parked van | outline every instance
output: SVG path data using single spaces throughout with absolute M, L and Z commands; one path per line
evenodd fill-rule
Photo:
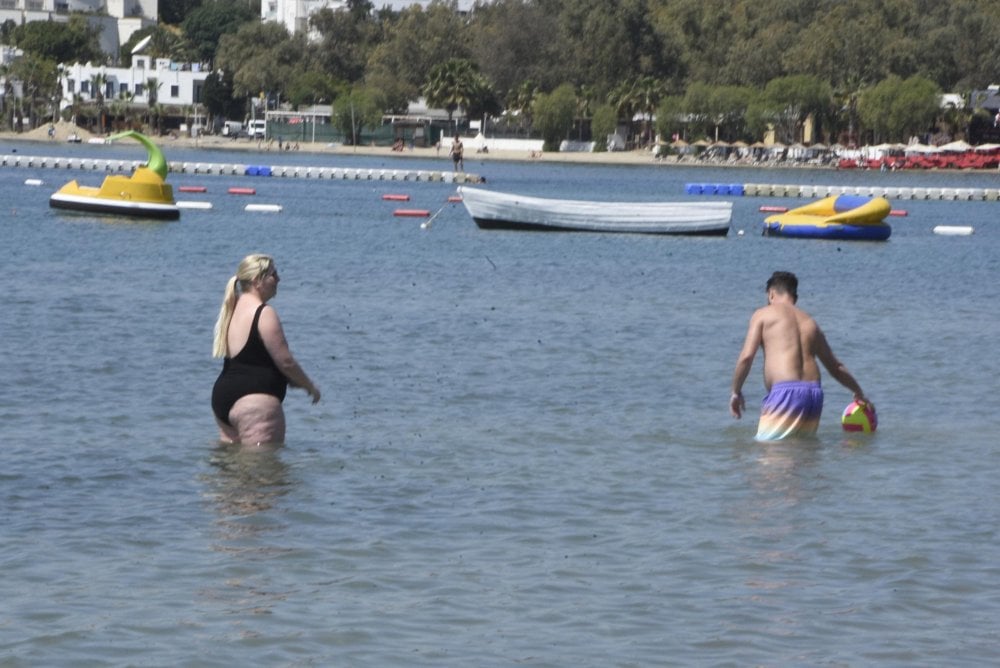
M 243 125 L 241 122 L 225 120 L 222 129 L 222 135 L 224 136 L 236 138 L 243 132 Z
M 266 139 L 266 119 L 255 119 L 248 122 L 246 131 L 249 137 L 253 139 Z

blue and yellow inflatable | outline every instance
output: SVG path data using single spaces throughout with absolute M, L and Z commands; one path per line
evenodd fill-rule
M 891 226 L 883 221 L 892 211 L 889 203 L 883 196 L 874 198 L 849 195 L 827 197 L 807 205 L 767 217 L 764 222 L 763 235 L 768 236 L 846 240 L 861 240 L 884 241 L 891 236 Z

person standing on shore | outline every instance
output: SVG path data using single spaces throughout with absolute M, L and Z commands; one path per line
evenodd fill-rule
M 282 405 L 288 385 L 305 389 L 315 405 L 321 398 L 320 391 L 298 364 L 289 348 L 277 312 L 266 303 L 276 295 L 280 279 L 272 257 L 253 253 L 242 260 L 235 275 L 228 280 L 214 333 L 213 356 L 224 358 L 223 368 L 213 388 L 212 406 L 223 442 L 247 445 L 281 445 L 285 437 L 285 420 Z
M 456 133 L 450 149 L 450 155 L 453 161 L 453 167 L 455 172 L 464 172 L 464 158 L 463 160 L 464 147 L 462 142 L 458 133 Z
M 742 387 L 751 369 L 758 348 L 764 348 L 764 382 L 768 393 L 763 402 L 756 439 L 763 441 L 813 435 L 817 431 L 823 406 L 823 396 L 817 358 L 834 378 L 852 392 L 859 403 L 869 403 L 857 381 L 833 353 L 822 331 L 813 318 L 796 306 L 798 279 L 792 272 L 775 271 L 766 283 L 768 305 L 756 310 L 750 320 L 748 331 L 733 374 L 730 412 L 738 420 L 745 408 Z

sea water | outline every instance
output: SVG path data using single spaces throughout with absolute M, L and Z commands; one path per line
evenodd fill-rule
M 212 202 L 212 210 L 185 210 L 177 223 L 136 222 L 49 210 L 47 196 L 72 177 L 96 186 L 101 172 L 0 167 L 4 227 L 0 382 L 0 665 L 342 666 L 985 665 L 1000 650 L 1000 548 L 998 544 L 997 359 L 1000 202 L 902 201 L 887 244 L 762 238 L 760 205 L 794 206 L 798 201 L 735 197 L 732 231 L 726 239 L 479 231 L 445 183 L 338 181 L 173 174 L 172 185 L 205 185 L 208 192 L 177 197 Z M 828 377 L 826 411 L 816 440 L 763 445 L 752 440 L 762 389 L 759 357 L 745 387 L 749 413 L 740 421 L 728 415 L 730 379 L 751 311 L 765 302 L 764 281 L 778 268 L 799 274 L 800 299 L 879 409 L 879 430 L 870 435 L 844 433 L 838 420 L 850 394 Z M 283 278 L 275 301 L 293 352 L 324 393 L 318 406 L 289 390 L 287 447 L 268 453 L 220 448 L 208 398 L 220 364 L 210 357 L 212 330 L 226 280 L 250 252 L 273 253 Z M 997 187 L 995 174 L 729 170 L 477 162 L 465 164 L 497 189 L 544 196 L 614 200 L 683 199 L 687 182 L 885 185 L 900 187 Z M 169 160 L 404 169 L 448 169 L 448 161 L 172 151 Z M 406 207 L 429 209 L 434 220 L 399 218 L 382 194 L 410 194 Z M 20 152 L 106 156 L 110 148 L 20 145 Z M 972 237 L 940 237 L 931 231 L 938 224 L 972 225 Z M 245 213 L 249 201 L 282 205 L 281 214 Z M 253 198 L 228 195 L 229 186 L 256 187 Z

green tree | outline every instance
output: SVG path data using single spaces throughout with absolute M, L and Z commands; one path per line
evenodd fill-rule
M 381 36 L 381 27 L 371 12 L 372 4 L 366 0 L 352 0 L 348 11 L 325 8 L 310 16 L 310 26 L 321 34 L 322 39 L 317 48 L 317 55 L 327 75 L 334 79 L 347 81 L 351 83 L 361 81 L 364 77 L 366 63 Z
M 747 110 L 748 122 L 757 132 L 762 132 L 768 126 L 772 126 L 779 141 L 789 144 L 800 140 L 804 122 L 809 115 L 824 114 L 830 107 L 833 97 L 832 89 L 828 83 L 816 77 L 808 75 L 794 75 L 775 79 L 768 83 L 763 92 L 749 105 Z
M 202 93 L 202 100 L 208 113 L 215 117 L 239 120 L 243 118 L 247 102 L 246 95 L 234 97 L 232 76 L 229 72 L 222 70 L 215 70 L 206 77 Z
M 295 109 L 305 105 L 312 105 L 331 102 L 335 99 L 337 92 L 337 83 L 328 75 L 318 70 L 309 70 L 294 74 L 287 87 L 286 94 L 288 100 Z
M 431 68 L 423 92 L 429 106 L 443 108 L 447 111 L 450 126 L 455 111 L 461 108 L 467 111 L 481 93 L 482 81 L 474 64 L 466 59 L 450 59 Z
M 91 77 L 90 84 L 91 92 L 90 94 L 97 112 L 98 119 L 99 133 L 104 135 L 106 127 L 106 122 L 105 95 L 108 82 L 107 74 L 97 73 Z
M 464 21 L 451 5 L 440 2 L 433 2 L 425 9 L 418 5 L 411 6 L 383 25 L 384 37 L 373 50 L 366 66 L 365 81 L 371 88 L 383 88 L 393 107 L 417 98 L 428 79 L 428 73 L 437 66 L 451 59 L 468 60 L 471 54 L 468 45 L 469 34 Z
M 935 83 L 922 77 L 916 76 L 904 80 L 895 76 L 891 76 L 861 94 L 858 101 L 858 114 L 866 129 L 871 131 L 874 142 L 889 141 L 904 141 L 913 135 L 922 134 L 934 121 L 939 111 L 940 90 Z
M 686 111 L 685 98 L 675 95 L 662 97 L 656 113 L 656 128 L 659 135 L 666 140 L 670 140 L 675 134 L 679 137 L 686 136 L 690 116 Z
M 159 134 L 159 129 L 158 125 L 159 117 L 153 116 L 153 110 L 157 108 L 159 91 L 162 84 L 156 77 L 148 77 L 144 84 L 147 100 L 147 124 L 150 128 L 153 134 Z
M 344 134 L 346 143 L 357 146 L 362 130 L 366 127 L 376 128 L 381 124 L 382 114 L 376 102 L 376 97 L 373 92 L 363 87 L 355 87 L 339 95 L 333 105 L 333 122 Z
M 236 33 L 222 35 L 216 58 L 216 68 L 221 69 L 232 76 L 233 95 L 238 98 L 258 98 L 262 94 L 266 97 L 285 97 L 286 87 L 296 72 L 309 68 L 307 57 L 310 52 L 303 35 L 291 36 L 283 26 L 274 22 L 262 23 L 251 22 L 242 25 Z
M 13 44 L 27 53 L 55 63 L 64 63 L 98 61 L 102 59 L 98 40 L 99 30 L 90 27 L 82 16 L 74 16 L 66 23 L 47 21 L 32 21 L 16 27 L 12 32 Z
M 120 60 L 124 63 L 130 63 L 132 59 L 132 51 L 141 40 L 147 37 L 151 37 L 150 41 L 147 46 L 143 49 L 143 53 L 153 58 L 169 58 L 175 60 L 189 60 L 188 43 L 177 33 L 159 24 L 141 29 L 132 34 L 126 42 L 120 49 Z
M 562 60 L 559 45 L 557 15 L 546 9 L 543 3 L 520 0 L 509 0 L 505 2 L 484 3 L 476 8 L 469 29 L 470 52 L 485 74 L 494 83 L 500 97 L 509 98 L 523 81 L 535 81 L 545 89 L 553 89 L 562 81 L 552 64 Z
M 205 62 L 213 63 L 222 35 L 236 34 L 242 25 L 258 21 L 259 13 L 252 12 L 248 5 L 238 0 L 214 0 L 192 10 L 183 20 L 182 29 L 196 59 Z
M 535 101 L 533 109 L 535 124 L 541 133 L 544 141 L 543 150 L 548 151 L 558 151 L 561 142 L 568 137 L 572 129 L 576 107 L 576 95 L 572 84 L 566 83 L 556 88 L 552 93 L 539 95 Z
M 10 76 L 21 82 L 22 94 L 18 101 L 21 106 L 22 114 L 26 105 L 30 128 L 35 128 L 39 125 L 44 114 L 49 111 L 54 100 L 58 98 L 59 83 L 57 69 L 54 62 L 34 54 L 27 54 L 12 63 L 9 69 Z M 51 120 L 55 120 L 54 113 Z
M 613 107 L 605 103 L 600 105 L 594 110 L 591 125 L 591 129 L 592 137 L 595 143 L 595 152 L 605 152 L 607 149 L 607 137 L 613 134 L 617 128 L 617 115 Z

